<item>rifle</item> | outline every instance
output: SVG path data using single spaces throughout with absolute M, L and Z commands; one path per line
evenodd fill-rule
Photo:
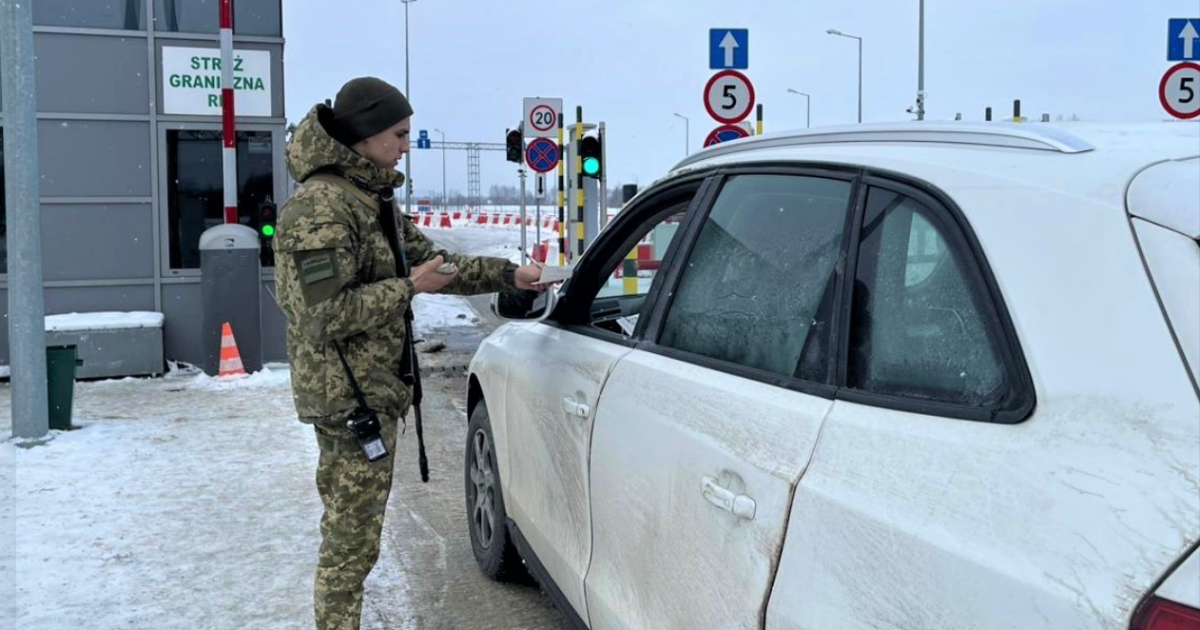
M 420 373 L 413 337 L 413 316 L 411 306 L 406 311 L 405 317 L 406 321 L 406 340 L 405 345 L 408 355 L 408 363 L 410 367 L 413 391 L 413 399 L 412 404 L 414 411 L 419 453 L 419 466 L 422 482 L 429 482 L 429 471 L 423 435 L 423 425 L 422 414 L 420 406 L 423 395 Z M 407 271 L 407 263 L 405 259 L 405 266 Z
M 413 396 L 412 405 L 414 412 L 418 442 L 419 458 L 419 467 L 422 482 L 429 482 L 429 471 L 423 435 L 423 420 L 420 406 L 423 396 L 419 364 L 417 357 L 413 335 L 413 311 L 410 303 L 405 312 L 405 340 L 402 360 L 407 369 L 402 375 L 402 379 L 413 388 Z M 380 195 L 384 203 L 382 207 L 389 210 L 386 214 L 387 220 L 384 224 L 384 234 L 398 259 L 400 276 L 407 277 L 411 274 L 404 241 L 400 236 L 400 231 L 396 221 L 396 213 L 393 194 Z

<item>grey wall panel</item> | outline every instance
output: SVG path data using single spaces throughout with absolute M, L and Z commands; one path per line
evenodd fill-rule
M 136 30 L 144 30 L 146 21 L 143 0 L 36 0 L 33 4 L 33 22 L 35 26 L 74 27 L 101 29 Z
M 201 286 L 198 282 L 189 284 L 163 284 L 162 309 L 165 319 L 164 353 L 168 360 L 185 362 L 198 366 L 203 365 L 204 356 L 201 341 L 203 316 L 201 298 Z
M 40 192 L 43 197 L 148 197 L 152 195 L 150 144 L 150 123 L 143 122 L 39 120 L 39 169 L 42 175 Z
M 42 222 L 54 228 L 43 230 L 43 274 L 45 280 L 150 279 L 154 278 L 153 207 L 149 204 L 117 205 L 70 205 L 42 204 Z
M 37 98 L 39 112 L 145 114 L 150 113 L 147 48 L 146 38 L 133 37 L 86 36 L 45 33 L 35 34 Z
M 0 311 L 3 315 L 0 319 L 0 365 L 9 365 L 9 330 L 8 307 L 8 291 L 4 288 L 0 288 Z
M 281 309 L 272 296 L 278 294 L 274 282 L 264 282 L 264 289 L 261 293 L 262 299 L 262 323 L 261 338 L 263 358 L 263 362 L 287 362 L 286 335 L 286 319 Z
M 136 285 L 131 286 L 61 287 L 53 287 L 44 289 L 45 311 L 47 315 L 77 312 L 126 311 L 155 311 L 154 289 L 153 285 Z

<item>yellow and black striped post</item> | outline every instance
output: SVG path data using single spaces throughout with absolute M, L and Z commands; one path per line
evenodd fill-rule
M 583 128 L 582 107 L 577 105 L 577 116 L 576 131 L 574 140 L 575 144 L 576 194 L 577 211 L 575 221 L 575 228 L 577 241 L 575 255 L 582 256 L 585 244 L 585 213 L 584 178 L 582 166 L 582 152 Z
M 564 134 L 564 115 L 560 113 L 558 117 L 558 141 L 559 149 L 557 202 L 558 208 L 558 232 L 559 266 L 566 266 L 566 225 L 565 214 L 564 159 L 565 155 Z
M 622 264 L 622 275 L 623 293 L 626 295 L 638 295 L 638 247 L 636 243 L 625 258 Z

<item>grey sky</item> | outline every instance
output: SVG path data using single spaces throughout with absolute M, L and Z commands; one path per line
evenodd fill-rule
M 587 122 L 605 121 L 608 131 L 609 185 L 652 182 L 684 154 L 684 124 L 673 112 L 690 117 L 690 145 L 694 152 L 716 123 L 704 111 L 700 93 L 708 77 L 708 30 L 716 26 L 750 29 L 750 76 L 763 107 L 766 132 L 804 126 L 804 99 L 786 92 L 789 87 L 812 94 L 812 126 L 853 123 L 856 116 L 857 49 L 855 40 L 825 34 L 829 27 L 863 37 L 864 122 L 910 120 L 905 110 L 915 101 L 917 74 L 917 0 L 858 0 L 854 2 L 816 2 L 809 0 L 626 0 L 557 2 L 460 0 L 418 0 L 409 6 L 411 79 L 415 129 L 443 129 L 448 140 L 502 142 L 504 129 L 518 124 L 524 96 L 562 96 L 571 123 L 576 105 L 582 105 Z M 1156 98 L 1159 81 L 1166 68 L 1167 18 L 1200 16 L 1198 0 L 926 0 L 926 68 L 927 118 L 981 119 L 988 105 L 1000 116 L 1010 116 L 1013 98 L 1020 98 L 1025 117 L 1078 115 L 1088 121 L 1158 121 L 1167 117 Z M 332 97 L 345 79 L 372 74 L 404 86 L 404 5 L 397 0 L 286 0 L 284 11 L 287 118 L 298 121 L 316 101 Z M 441 152 L 414 151 L 412 171 L 417 195 L 441 192 Z M 516 184 L 515 165 L 490 151 L 482 159 L 482 185 Z M 447 154 L 447 187 L 466 191 L 466 153 Z

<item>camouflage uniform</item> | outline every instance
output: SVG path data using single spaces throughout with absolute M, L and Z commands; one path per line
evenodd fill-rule
M 363 582 L 377 560 L 384 513 L 392 482 L 393 456 L 370 464 L 344 420 L 358 405 L 332 342 L 338 341 L 370 405 L 379 415 L 389 453 L 395 454 L 398 421 L 406 415 L 413 393 L 401 378 L 406 313 L 413 293 L 412 282 L 399 276 L 396 255 L 387 238 L 386 223 L 392 222 L 392 234 L 400 233 L 411 269 L 440 254 L 459 267 L 459 276 L 442 292 L 466 295 L 515 289 L 513 277 L 516 266 L 505 259 L 453 255 L 438 249 L 395 209 L 392 192 L 404 182 L 401 173 L 379 168 L 335 140 L 326 130 L 331 108 L 320 103 L 300 122 L 287 148 L 288 168 L 300 187 L 282 209 L 274 241 L 278 298 L 287 318 L 287 336 L 294 400 L 300 420 L 314 425 L 320 452 L 316 481 L 325 509 L 321 524 L 322 541 L 315 581 L 315 611 L 317 628 L 357 629 L 360 621 Z M 309 179 L 318 172 L 338 173 L 368 194 L 386 196 L 388 212 L 377 212 L 356 195 L 329 182 Z

